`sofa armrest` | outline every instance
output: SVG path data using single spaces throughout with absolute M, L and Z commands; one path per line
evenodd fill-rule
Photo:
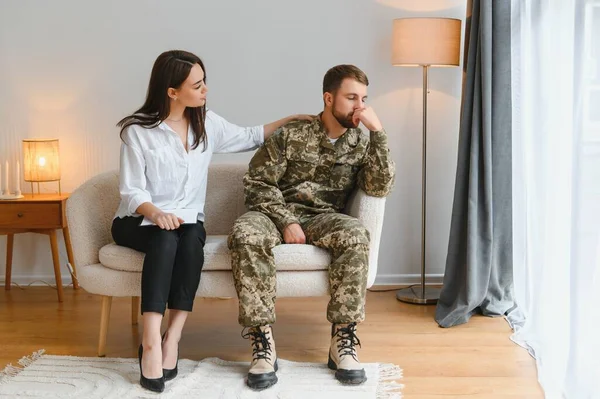
M 113 171 L 98 175 L 85 182 L 74 191 L 67 200 L 66 213 L 71 239 L 75 264 L 79 268 L 99 263 L 99 250 L 112 241 L 111 229 L 112 221 L 120 200 L 118 189 L 118 173 Z
M 355 217 L 366 227 L 370 234 L 370 242 L 369 265 L 367 288 L 372 286 L 376 278 L 378 263 L 378 256 L 385 209 L 386 198 L 369 196 L 362 190 L 358 188 L 353 192 L 346 205 L 346 213 L 351 216 Z

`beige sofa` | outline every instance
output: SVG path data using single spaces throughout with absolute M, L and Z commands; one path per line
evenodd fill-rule
M 128 248 L 118 246 L 113 242 L 110 231 L 113 217 L 119 203 L 118 174 L 114 171 L 101 174 L 87 181 L 73 192 L 67 202 L 67 218 L 71 236 L 78 281 L 86 291 L 103 296 L 102 303 L 98 355 L 104 357 L 112 297 L 132 297 L 132 324 L 138 321 L 141 273 L 144 254 Z M 197 297 L 236 297 L 230 265 L 230 257 L 227 246 L 227 236 L 236 218 L 245 212 L 242 178 L 247 169 L 246 165 L 217 164 L 210 166 L 205 209 L 207 238 L 205 249 L 205 262 Z M 309 245 L 284 245 L 275 248 L 274 252 L 277 269 L 277 297 L 302 296 L 320 296 L 328 294 L 327 268 L 331 258 L 325 250 Z M 368 287 L 372 285 L 376 276 L 378 253 L 384 214 L 385 199 L 368 196 L 361 190 L 357 189 L 348 204 L 347 213 L 358 218 L 371 233 Z

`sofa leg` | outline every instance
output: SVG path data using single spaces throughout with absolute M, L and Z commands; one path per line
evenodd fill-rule
M 100 323 L 100 329 L 98 351 L 98 357 L 105 357 L 106 342 L 112 301 L 112 296 L 102 296 L 101 318 Z
M 131 319 L 132 323 L 134 326 L 138 324 L 138 317 L 140 310 L 140 297 L 133 296 L 132 299 Z

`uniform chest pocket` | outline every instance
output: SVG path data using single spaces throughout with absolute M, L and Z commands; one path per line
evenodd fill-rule
M 177 181 L 182 180 L 186 172 L 186 165 L 184 160 L 180 159 L 179 155 L 169 146 L 146 150 L 145 154 L 146 168 L 146 175 L 148 179 L 153 182 L 170 181 Z
M 313 180 L 316 170 L 319 165 L 319 154 L 305 151 L 307 150 L 298 151 L 290 150 L 289 147 L 286 154 L 287 162 L 287 166 L 285 176 L 285 180 L 294 181 L 300 180 L 304 181 L 309 180 Z
M 346 190 L 350 190 L 355 186 L 357 174 L 360 168 L 361 160 L 358 156 L 349 156 L 345 155 L 338 158 L 332 168 L 330 178 L 330 184 L 332 188 Z

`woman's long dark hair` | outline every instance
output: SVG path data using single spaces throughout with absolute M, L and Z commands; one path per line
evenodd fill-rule
M 139 125 L 145 128 L 153 128 L 157 126 L 168 117 L 170 110 L 170 99 L 167 93 L 168 88 L 179 88 L 189 75 L 190 71 L 195 64 L 199 64 L 205 73 L 205 83 L 206 81 L 206 70 L 201 59 L 190 52 L 179 50 L 170 50 L 159 55 L 153 66 L 145 102 L 141 108 L 118 122 L 117 126 L 121 128 L 120 134 L 121 138 L 126 128 L 132 125 Z M 185 115 L 192 127 L 194 138 L 191 149 L 195 149 L 202 142 L 206 148 L 206 135 L 205 128 L 206 102 L 203 106 L 194 108 L 186 107 Z

